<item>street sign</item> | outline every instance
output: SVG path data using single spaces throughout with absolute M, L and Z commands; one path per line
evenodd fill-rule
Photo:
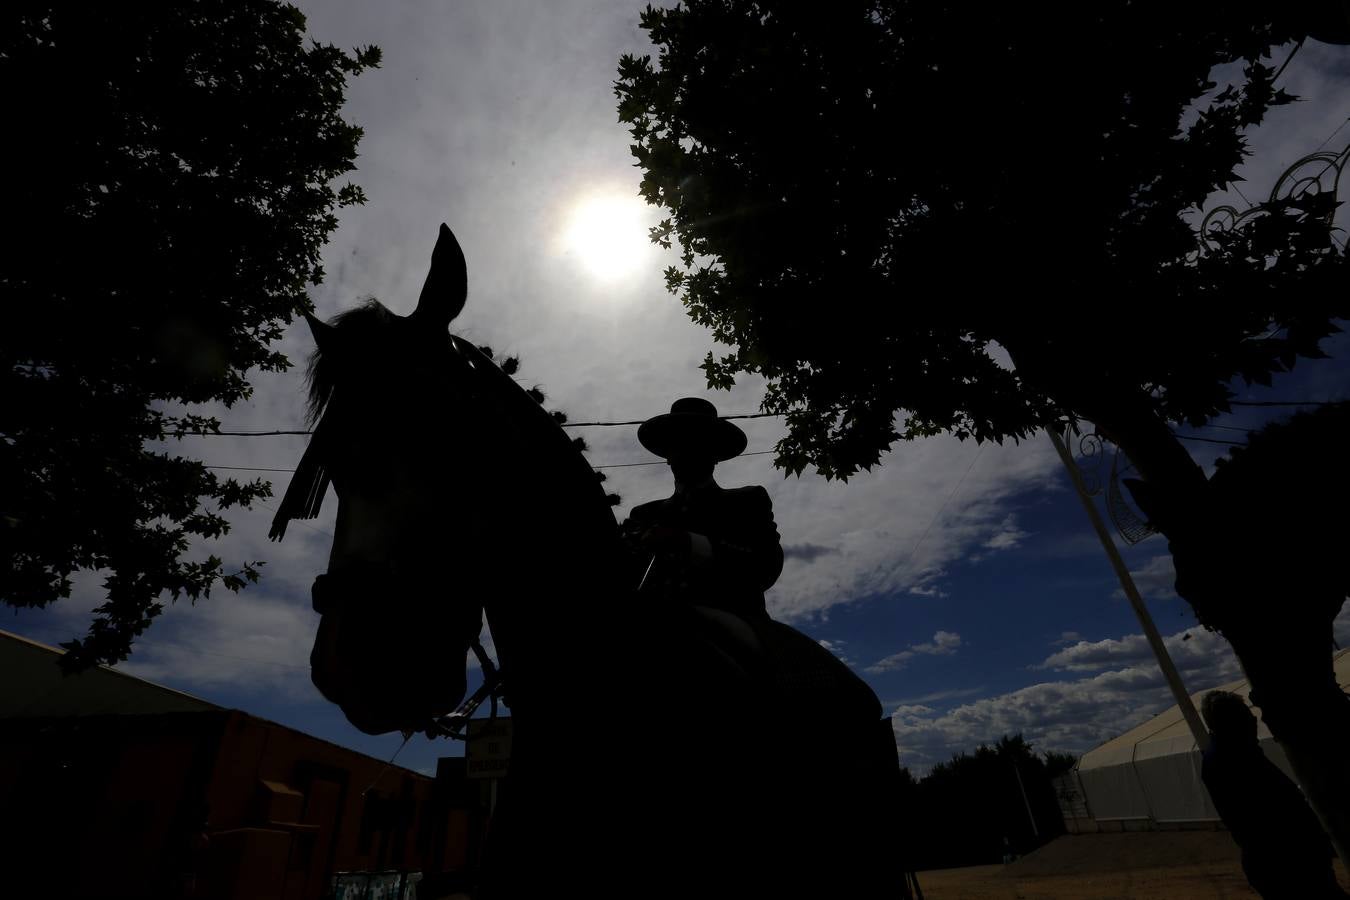
M 479 718 L 469 720 L 466 737 L 466 773 L 468 778 L 500 778 L 506 775 L 510 757 L 512 728 L 510 716 L 493 718 Z

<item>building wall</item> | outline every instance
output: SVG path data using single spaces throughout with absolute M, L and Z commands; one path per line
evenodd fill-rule
M 396 870 L 434 872 L 464 869 L 470 860 L 467 804 L 473 794 L 450 767 L 442 783 L 241 712 L 219 711 L 169 714 L 0 719 L 0 858 L 14 888 L 26 881 L 33 887 L 8 896 L 143 898 L 189 895 L 210 898 L 317 900 L 325 894 L 335 871 Z
M 194 795 L 205 785 L 224 716 L 214 713 L 186 713 L 157 716 L 127 716 L 0 720 L 0 861 L 16 896 L 130 898 L 171 896 L 184 817 Z
M 465 835 L 447 826 L 450 810 L 440 802 L 432 779 L 242 713 L 232 713 L 225 727 L 208 795 L 213 842 L 233 846 L 270 841 L 269 846 L 285 846 L 288 857 L 284 897 L 319 897 L 332 871 L 426 870 L 432 863 L 452 867 L 467 862 L 462 844 Z M 258 834 L 259 830 L 283 834 L 288 837 Z

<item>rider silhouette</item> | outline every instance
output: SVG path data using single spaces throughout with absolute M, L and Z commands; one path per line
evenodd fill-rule
M 724 489 L 712 479 L 716 463 L 739 455 L 748 443 L 745 435 L 736 425 L 718 417 L 714 405 L 698 397 L 675 400 L 670 412 L 645 421 L 637 432 L 640 443 L 652 452 L 667 459 L 676 483 L 673 496 L 634 507 L 623 528 L 646 551 L 657 558 L 644 582 L 644 594 L 716 608 L 745 617 L 766 617 L 764 592 L 776 581 L 783 567 L 783 554 L 768 492 L 758 485 Z

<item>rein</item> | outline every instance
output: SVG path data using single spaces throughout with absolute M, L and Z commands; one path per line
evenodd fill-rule
M 478 659 L 484 675 L 484 682 L 474 693 L 467 698 L 452 712 L 446 715 L 434 718 L 423 732 L 431 739 L 442 736 L 457 740 L 467 740 L 466 728 L 469 720 L 485 700 L 491 699 L 491 718 L 497 718 L 497 701 L 505 689 L 500 671 L 492 661 L 476 636 L 470 645 Z
M 493 662 L 476 636 L 470 645 L 478 660 L 484 675 L 484 683 L 451 713 L 433 719 L 424 732 L 429 739 L 444 736 L 456 740 L 467 740 L 467 724 L 485 700 L 491 700 L 491 718 L 497 718 L 497 701 L 505 692 L 504 680 L 500 671 Z M 640 594 L 648 579 L 657 560 L 654 553 L 645 570 L 637 589 Z

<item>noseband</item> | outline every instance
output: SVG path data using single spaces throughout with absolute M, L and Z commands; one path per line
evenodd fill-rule
M 392 567 L 386 562 L 375 562 L 357 561 L 342 566 L 339 570 L 326 572 L 316 576 L 311 591 L 313 609 L 321 615 L 340 611 L 347 607 L 352 597 L 369 596 L 394 582 Z

